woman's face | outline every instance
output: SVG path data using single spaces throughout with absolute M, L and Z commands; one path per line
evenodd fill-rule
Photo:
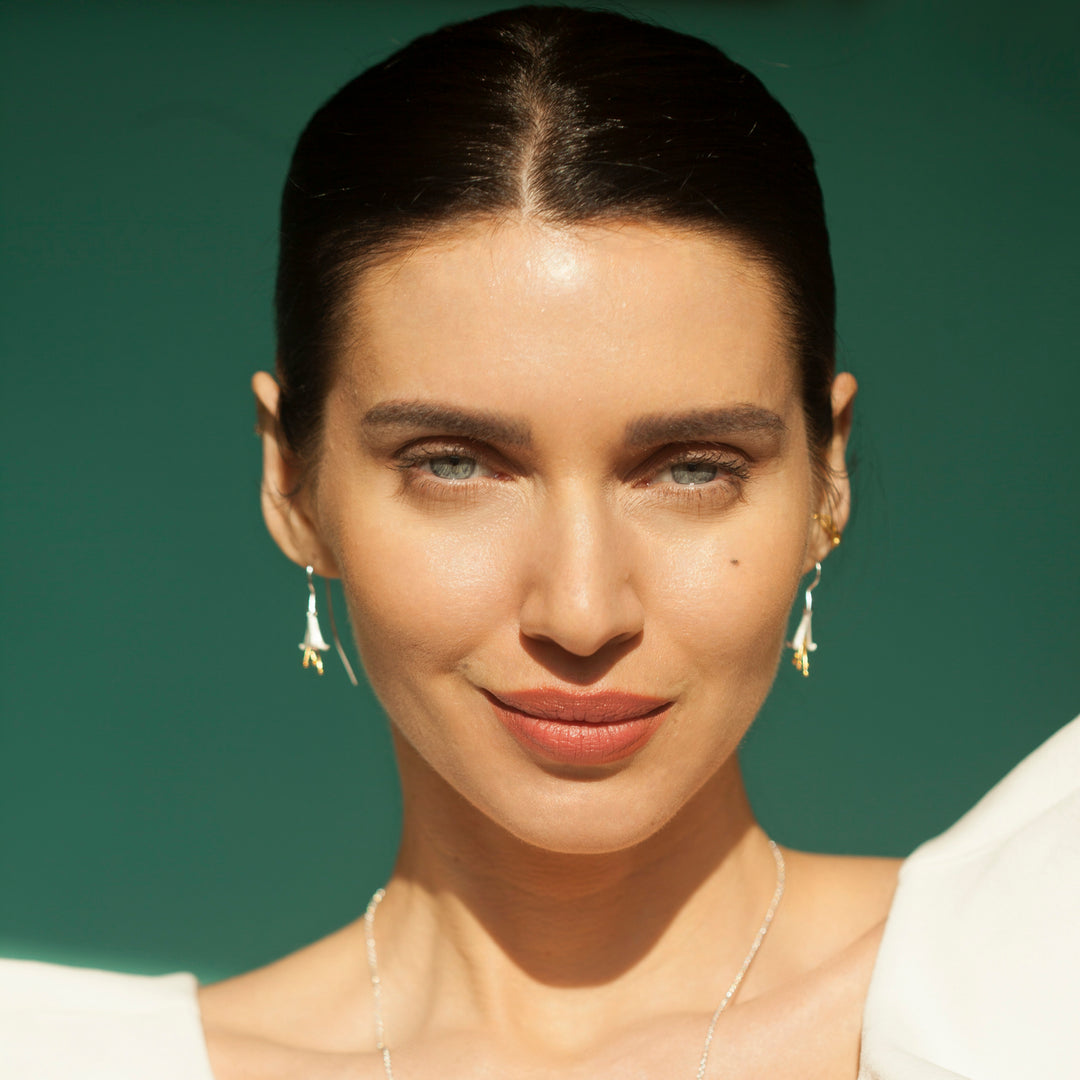
M 798 583 L 827 545 L 810 516 L 820 506 L 785 323 L 764 270 L 731 244 L 642 223 L 556 228 L 521 220 L 469 225 L 366 274 L 356 292 L 351 334 L 329 397 L 316 489 L 308 508 L 329 573 L 340 573 L 364 666 L 405 750 L 404 785 L 448 786 L 513 835 L 541 848 L 570 852 L 613 851 L 641 841 L 672 819 L 732 755 L 771 687 Z

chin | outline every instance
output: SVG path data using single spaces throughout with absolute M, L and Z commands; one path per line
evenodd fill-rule
M 520 777 L 472 804 L 492 825 L 530 847 L 554 854 L 592 856 L 613 854 L 646 844 L 672 824 L 710 782 L 726 771 L 722 760 L 717 768 L 676 775 L 637 761 L 611 775 L 586 777 L 557 774 L 538 769 L 531 777 Z
M 415 723 L 403 729 L 392 722 L 405 798 L 406 825 L 428 835 L 437 834 L 457 848 L 463 841 L 476 857 L 488 859 L 512 840 L 541 852 L 570 856 L 603 856 L 642 846 L 680 819 L 699 818 L 707 827 L 730 801 L 710 799 L 738 780 L 737 745 L 753 717 L 755 700 L 710 702 L 694 708 L 693 713 L 726 716 L 727 723 L 706 725 L 674 715 L 664 721 L 642 747 L 606 764 L 545 760 L 551 748 L 536 749 L 511 737 L 503 727 L 467 723 L 470 713 L 462 710 L 452 739 L 435 723 Z M 445 705 L 432 714 L 454 717 L 458 711 Z M 409 715 L 405 709 L 387 709 L 388 714 Z
M 552 854 L 575 856 L 600 856 L 612 854 L 638 847 L 660 832 L 677 813 L 654 813 L 651 817 L 646 813 L 628 813 L 623 806 L 620 812 L 598 819 L 596 814 L 583 808 L 578 811 L 557 805 L 545 807 L 546 811 L 527 821 L 505 823 L 503 827 L 522 843 Z

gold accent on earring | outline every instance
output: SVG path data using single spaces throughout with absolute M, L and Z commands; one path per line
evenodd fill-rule
M 307 565 L 306 572 L 309 595 L 306 616 L 306 628 L 304 638 L 299 647 L 303 652 L 303 667 L 307 668 L 313 665 L 320 676 L 325 672 L 320 653 L 330 648 L 324 639 L 319 625 L 313 577 L 313 566 Z
M 818 648 L 812 637 L 812 619 L 813 603 L 812 592 L 821 580 L 821 562 L 815 565 L 815 577 L 805 590 L 803 614 L 794 636 L 786 645 L 794 650 L 793 663 L 804 677 L 809 677 L 809 654 Z
M 319 624 L 314 581 L 314 570 L 312 565 L 306 565 L 308 594 L 305 635 L 299 647 L 303 652 L 303 668 L 313 666 L 320 676 L 325 672 L 321 654 L 331 648 L 324 638 Z M 335 646 L 349 679 L 355 687 L 359 684 L 339 638 L 335 621 L 329 579 L 325 581 L 326 590 L 327 611 Z
M 813 519 L 818 521 L 830 536 L 832 546 L 835 547 L 841 543 L 841 533 L 836 529 L 832 517 L 827 514 L 815 512 L 811 515 Z

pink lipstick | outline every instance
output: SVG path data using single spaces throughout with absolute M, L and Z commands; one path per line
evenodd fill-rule
M 575 693 L 555 688 L 539 688 L 498 694 L 484 691 L 498 719 L 524 749 L 547 760 L 561 764 L 600 765 L 623 759 L 643 748 L 664 720 L 672 701 L 619 691 L 596 691 L 589 693 Z

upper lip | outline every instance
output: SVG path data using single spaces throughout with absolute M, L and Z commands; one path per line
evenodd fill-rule
M 574 723 L 612 723 L 640 718 L 653 713 L 670 704 L 668 699 L 615 690 L 606 690 L 577 693 L 557 688 L 547 687 L 507 692 L 484 691 L 495 701 L 515 710 L 537 718 Z

